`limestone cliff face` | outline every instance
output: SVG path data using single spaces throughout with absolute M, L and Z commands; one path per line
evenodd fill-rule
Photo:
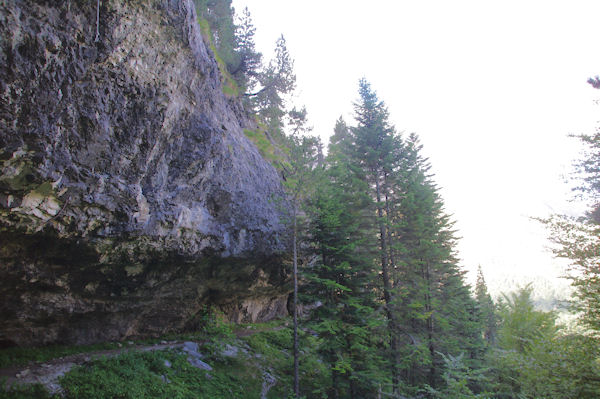
M 278 175 L 244 136 L 242 128 L 251 127 L 238 103 L 223 96 L 218 67 L 200 34 L 193 5 L 190 0 L 102 0 L 96 34 L 96 2 L 82 1 L 10 0 L 0 3 L 0 343 L 25 345 L 58 342 L 83 343 L 184 329 L 203 305 L 214 302 L 236 320 L 258 320 L 285 312 L 285 277 L 278 254 L 283 250 L 282 189 Z

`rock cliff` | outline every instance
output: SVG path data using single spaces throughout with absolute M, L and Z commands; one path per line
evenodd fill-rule
M 135 336 L 155 335 L 188 327 L 205 304 L 217 304 L 234 320 L 262 320 L 285 312 L 286 277 L 279 254 L 284 249 L 283 194 L 279 177 L 243 134 L 243 129 L 252 127 L 238 103 L 223 96 L 219 70 L 198 29 L 194 7 L 190 0 L 103 0 L 99 11 L 91 1 L 6 0 L 0 4 L 0 292 L 0 346 L 62 343 L 84 343 Z

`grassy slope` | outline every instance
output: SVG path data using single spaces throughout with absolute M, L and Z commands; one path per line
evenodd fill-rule
M 185 339 L 193 338 L 197 342 L 201 342 L 201 353 L 205 356 L 204 361 L 213 367 L 212 371 L 201 370 L 190 365 L 185 354 L 173 349 L 151 352 L 128 352 L 112 358 L 99 359 L 85 363 L 67 373 L 60 381 L 66 398 L 208 398 L 212 399 L 227 398 L 260 398 L 263 385 L 271 376 L 275 378 L 266 398 L 285 398 L 290 395 L 292 362 L 291 356 L 292 336 L 289 320 L 281 320 L 260 325 L 240 326 L 237 334 L 231 333 L 231 326 L 222 325 L 191 337 L 179 337 Z M 302 385 L 309 397 L 323 397 L 319 391 L 320 381 L 328 376 L 328 372 L 315 354 L 318 341 L 310 335 L 302 334 L 303 348 L 306 348 L 301 361 Z M 52 397 L 40 386 L 29 386 L 12 389 L 9 393 L 0 389 L 0 398 L 48 398 Z M 23 364 L 25 358 L 49 360 L 51 353 L 62 353 L 42 349 L 25 351 L 26 357 L 16 358 L 16 363 Z M 224 350 L 233 347 L 238 348 L 235 355 L 227 354 Z M 82 347 L 64 347 L 64 351 L 80 351 Z M 6 351 L 0 351 L 0 356 L 7 358 Z

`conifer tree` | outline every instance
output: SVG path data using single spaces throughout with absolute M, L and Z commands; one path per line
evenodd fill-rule
M 319 260 L 309 271 L 310 285 L 307 294 L 322 301 L 322 306 L 315 311 L 312 318 L 312 326 L 322 340 L 321 351 L 323 358 L 330 364 L 332 380 L 326 394 L 332 398 L 360 398 L 373 396 L 377 385 L 386 378 L 380 350 L 377 331 L 383 321 L 377 309 L 377 299 L 374 289 L 377 285 L 377 269 L 374 262 L 376 251 L 375 233 L 371 215 L 373 210 L 371 198 L 367 194 L 369 188 L 356 167 L 350 164 L 346 151 L 350 144 L 347 125 L 340 119 L 336 124 L 335 133 L 331 141 L 325 169 L 322 174 L 322 179 L 311 205 L 312 234 L 315 252 Z
M 482 324 L 483 334 L 485 341 L 486 339 L 487 346 L 492 346 L 495 344 L 497 327 L 495 306 L 491 297 L 488 291 L 481 267 L 479 265 L 475 289 L 475 297 L 478 307 L 479 316 Z
M 238 56 L 238 64 L 230 71 L 238 83 L 241 87 L 243 93 L 249 93 L 253 91 L 258 83 L 259 72 L 262 66 L 262 54 L 257 51 L 254 38 L 256 29 L 255 29 L 250 12 L 246 6 L 243 11 L 241 16 L 238 17 L 236 27 L 236 45 L 235 49 Z
M 562 215 L 555 215 L 550 218 L 543 220 L 550 232 L 550 237 L 557 245 L 554 251 L 556 256 L 570 260 L 569 277 L 575 290 L 573 305 L 574 310 L 579 313 L 582 325 L 596 336 L 600 337 L 600 270 L 598 266 L 600 262 L 600 128 L 593 134 L 586 134 L 577 136 L 585 146 L 584 157 L 576 163 L 576 169 L 574 179 L 579 185 L 574 189 L 581 197 L 589 203 L 589 210 L 583 217 L 575 218 Z M 600 80 L 597 76 L 587 81 L 596 89 L 600 88 Z
M 374 203 L 376 212 L 375 224 L 378 229 L 380 266 L 381 272 L 383 296 L 390 330 L 391 362 L 393 370 L 394 388 L 398 386 L 398 367 L 399 357 L 397 337 L 395 332 L 398 328 L 396 315 L 392 308 L 393 296 L 392 290 L 391 271 L 396 266 L 390 264 L 389 247 L 387 228 L 388 224 L 385 199 L 387 195 L 384 179 L 385 171 L 395 169 L 390 163 L 393 159 L 393 146 L 395 142 L 395 132 L 388 120 L 389 114 L 385 105 L 371 88 L 370 84 L 364 78 L 359 81 L 359 99 L 354 105 L 354 115 L 357 125 L 350 130 L 353 145 L 350 150 L 352 161 L 361 169 L 361 176 L 368 185 L 370 189 L 371 198 Z
M 259 90 L 253 93 L 247 93 L 246 96 L 249 100 L 251 104 L 267 127 L 268 131 L 271 135 L 271 139 L 280 139 L 283 135 L 286 111 L 285 97 L 293 92 L 296 86 L 296 77 L 294 71 L 294 62 L 289 53 L 285 39 L 283 35 L 276 41 L 275 54 L 275 58 L 271 60 L 264 70 L 257 74 L 257 78 Z
M 306 111 L 304 107 L 301 111 L 294 109 L 289 113 L 291 130 L 290 134 L 286 137 L 288 156 L 285 166 L 285 179 L 284 184 L 291 209 L 290 219 L 292 238 L 293 282 L 293 322 L 294 392 L 296 397 L 300 397 L 299 373 L 298 311 L 298 250 L 301 233 L 301 219 L 305 203 L 313 193 L 315 185 L 315 173 L 318 166 L 319 153 L 321 146 L 318 138 L 306 135 L 310 130 L 307 126 Z
M 466 285 L 454 253 L 455 239 L 452 223 L 443 208 L 443 203 L 429 174 L 430 165 L 420 154 L 421 146 L 416 135 L 411 134 L 395 152 L 397 161 L 388 172 L 388 179 L 395 189 L 389 190 L 389 234 L 396 266 L 393 270 L 393 284 L 395 297 L 393 307 L 400 327 L 395 330 L 399 344 L 399 351 L 402 355 L 402 373 L 405 384 L 416 386 L 426 384 L 434 388 L 444 383 L 445 360 L 441 354 L 457 356 L 464 352 L 466 362 L 481 358 L 481 339 L 475 312 L 475 304 Z

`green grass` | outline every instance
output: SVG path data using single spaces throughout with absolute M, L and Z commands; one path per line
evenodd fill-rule
M 59 381 L 65 390 L 66 398 L 97 399 L 121 398 L 125 399 L 144 398 L 204 398 L 208 399 L 231 398 L 259 398 L 262 381 L 259 369 L 250 366 L 245 362 L 234 359 L 227 361 L 217 361 L 213 358 L 204 359 L 213 367 L 212 371 L 201 370 L 190 365 L 187 360 L 187 355 L 171 350 L 150 352 L 129 352 L 114 358 L 98 360 L 74 369 Z M 165 364 L 165 360 L 171 363 L 171 368 Z

